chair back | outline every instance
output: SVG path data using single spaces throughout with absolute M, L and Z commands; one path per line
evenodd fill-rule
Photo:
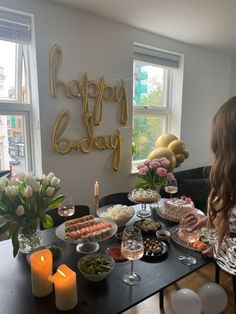
M 99 200 L 99 207 L 105 206 L 108 205 L 114 205 L 118 204 L 130 206 L 136 204 L 134 203 L 128 199 L 128 192 L 121 192 L 119 193 L 115 193 L 107 195 L 103 197 Z
M 53 221 L 53 227 L 54 227 L 58 226 L 64 222 L 65 222 L 66 218 L 58 215 L 58 208 L 56 207 L 46 211 L 46 213 L 52 217 Z M 85 215 L 89 215 L 90 214 L 90 210 L 88 206 L 86 205 L 75 205 L 75 212 L 73 216 L 68 217 L 68 220 L 77 218 L 81 217 Z M 41 223 L 40 224 L 40 228 L 41 230 L 45 229 Z
M 0 178 L 3 177 L 5 177 L 9 179 L 11 178 L 11 171 L 9 170 L 0 170 Z

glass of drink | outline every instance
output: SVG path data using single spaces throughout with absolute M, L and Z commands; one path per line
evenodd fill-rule
M 126 274 L 122 277 L 123 281 L 127 284 L 132 285 L 138 284 L 141 280 L 141 276 L 133 271 L 133 260 L 137 260 L 141 258 L 143 256 L 144 252 L 144 248 L 143 241 L 140 229 L 139 229 L 135 227 L 131 227 L 129 228 L 125 228 L 122 239 L 121 248 L 121 252 L 122 256 L 123 256 L 131 261 L 131 272 L 127 274 Z
M 178 192 L 177 180 L 175 178 L 171 181 L 168 181 L 167 185 L 165 187 L 165 192 L 170 194 L 170 198 L 172 198 L 172 195 Z
M 187 244 L 187 255 L 181 255 L 180 254 L 179 259 L 183 264 L 187 265 L 191 265 L 196 264 L 197 261 L 196 260 L 194 257 L 189 255 L 189 245 L 192 244 L 198 240 L 199 240 L 199 229 L 192 231 L 193 226 L 195 225 L 197 221 L 193 220 L 194 221 L 187 221 L 183 218 L 180 223 L 180 231 L 182 235 L 183 239 Z
M 71 196 L 66 196 L 64 200 L 58 207 L 58 215 L 64 217 L 67 221 L 67 218 L 74 215 L 75 211 L 75 206 L 73 204 L 72 200 L 72 196 L 70 195 Z

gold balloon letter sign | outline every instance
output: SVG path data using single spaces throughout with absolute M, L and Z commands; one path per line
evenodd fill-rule
M 67 83 L 58 78 L 63 58 L 62 50 L 58 45 L 54 45 L 51 49 L 50 54 L 49 68 L 50 90 L 52 96 L 57 98 L 57 90 L 59 85 L 63 86 L 65 96 L 69 98 L 81 98 L 82 104 L 82 120 L 87 132 L 87 137 L 78 141 L 74 141 L 62 136 L 70 120 L 70 114 L 68 110 L 64 110 L 60 112 L 53 127 L 52 137 L 51 140 L 53 149 L 56 153 L 64 155 L 73 150 L 81 151 L 83 153 L 90 153 L 93 149 L 104 150 L 104 149 L 113 150 L 113 170 L 118 172 L 120 163 L 122 141 L 119 130 L 116 130 L 114 136 L 110 135 L 102 136 L 94 136 L 94 126 L 98 126 L 102 120 L 103 100 L 120 103 L 121 107 L 121 124 L 126 125 L 128 121 L 128 101 L 123 79 L 121 81 L 121 85 L 118 87 L 114 87 L 107 84 L 104 77 L 101 78 L 99 83 L 88 79 L 87 73 L 84 74 L 83 81 L 73 80 Z M 93 111 L 91 113 L 89 106 L 88 98 L 93 98 L 95 99 Z

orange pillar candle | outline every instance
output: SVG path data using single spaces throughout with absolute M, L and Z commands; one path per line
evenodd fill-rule
M 50 250 L 48 249 L 44 249 L 35 252 L 31 254 L 30 258 L 31 270 L 32 293 L 34 296 L 39 297 L 43 297 L 48 295 L 52 292 L 53 288 L 53 287 L 52 283 L 48 281 L 48 276 L 52 275 L 52 264 L 53 266 L 52 258 L 52 254 Z
M 76 273 L 69 268 L 69 267 L 64 264 L 62 264 L 57 268 L 57 272 L 52 276 L 49 276 L 48 279 L 49 281 L 53 282 L 55 287 L 55 291 L 56 307 L 60 310 L 64 311 L 73 309 L 77 304 L 78 302 L 77 292 Z

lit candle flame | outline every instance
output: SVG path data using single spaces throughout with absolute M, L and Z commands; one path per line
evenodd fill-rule
M 65 278 L 66 276 L 60 269 L 56 270 Z
M 44 262 L 45 260 L 44 261 L 44 256 L 41 255 L 41 261 Z

